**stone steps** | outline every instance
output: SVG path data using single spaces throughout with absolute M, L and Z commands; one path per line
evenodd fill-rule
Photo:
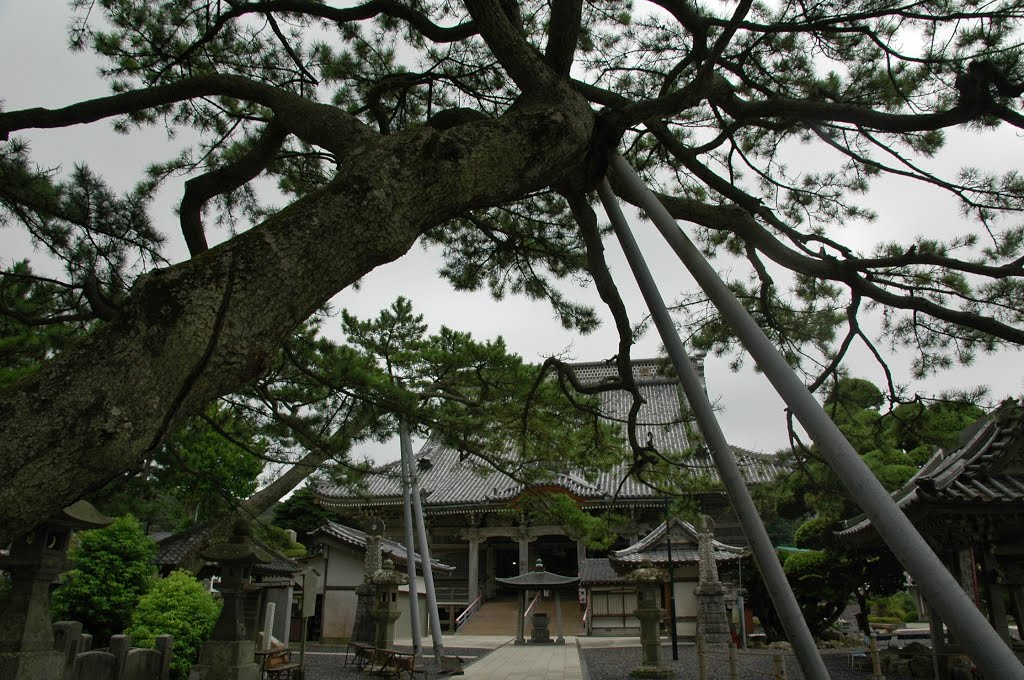
M 515 600 L 491 600 L 484 603 L 459 631 L 459 635 L 515 635 L 518 615 L 518 606 Z M 563 601 L 562 606 L 564 635 L 578 635 L 583 633 L 582 624 L 574 601 Z M 548 613 L 550 617 L 550 629 L 552 637 L 557 634 L 557 626 L 554 602 L 545 601 L 540 610 Z M 529 637 L 530 625 L 528 620 L 525 634 Z

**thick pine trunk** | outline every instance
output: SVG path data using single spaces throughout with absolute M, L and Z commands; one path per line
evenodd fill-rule
M 556 105 L 525 107 L 498 120 L 472 123 L 441 132 L 422 125 L 355 149 L 330 185 L 299 200 L 251 230 L 187 262 L 145 275 L 136 283 L 118 319 L 101 327 L 0 397 L 0 546 L 122 472 L 138 466 L 185 417 L 199 412 L 211 399 L 241 387 L 260 373 L 291 330 L 334 295 L 380 265 L 404 255 L 423 232 L 474 208 L 496 205 L 565 179 L 579 168 L 587 148 L 594 118 L 583 100 L 565 95 Z

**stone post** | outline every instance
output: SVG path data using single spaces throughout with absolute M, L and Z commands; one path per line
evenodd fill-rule
M 390 559 L 385 559 L 382 568 L 373 575 L 372 582 L 376 589 L 376 596 L 375 605 L 370 612 L 372 617 L 376 622 L 376 633 L 373 645 L 379 649 L 391 648 L 394 643 L 394 634 L 395 624 L 401 613 L 398 607 L 398 586 L 407 583 L 408 579 L 406 575 L 394 569 L 394 562 Z
M 717 565 L 714 554 L 713 520 L 706 515 L 702 515 L 698 533 L 699 573 L 699 582 L 695 591 L 698 602 L 697 635 L 703 637 L 707 644 L 720 645 L 728 643 L 731 639 L 728 616 L 725 605 L 725 590 L 718 577 Z
M 72 566 L 65 555 L 73 529 L 97 528 L 108 525 L 114 520 L 102 515 L 86 501 L 79 501 L 13 542 L 9 555 L 0 556 L 0 569 L 7 571 L 11 579 L 11 588 L 7 598 L 0 602 L 0 677 L 4 680 L 60 680 L 63 674 L 65 659 L 63 654 L 55 649 L 49 606 L 49 588 L 55 577 Z
M 665 610 L 658 605 L 658 596 L 667 578 L 667 573 L 663 570 L 652 566 L 650 562 L 644 562 L 641 567 L 624 577 L 627 582 L 635 584 L 637 589 L 637 607 L 633 613 L 640 621 L 640 633 L 642 652 L 642 662 L 629 673 L 634 678 L 670 678 L 673 674 L 672 668 L 662 663 L 661 656 L 661 639 L 659 626 L 664 617 Z
M 255 642 L 246 635 L 244 612 L 245 594 L 242 587 L 251 579 L 251 569 L 254 564 L 270 562 L 273 556 L 251 542 L 249 525 L 243 520 L 239 519 L 228 542 L 211 546 L 202 555 L 206 560 L 219 562 L 222 579 L 220 585 L 223 601 L 222 609 L 213 631 L 212 638 L 203 644 L 197 663 L 193 665 L 188 680 L 259 680 L 261 673 L 260 665 L 254 662 Z
M 376 587 L 372 583 L 373 576 L 382 566 L 382 550 L 384 523 L 375 517 L 366 536 L 366 551 L 364 556 L 363 575 L 362 583 L 356 586 L 355 591 L 357 598 L 356 610 L 354 618 L 351 640 L 367 644 L 373 644 L 375 629 L 374 621 L 371 612 L 375 604 Z

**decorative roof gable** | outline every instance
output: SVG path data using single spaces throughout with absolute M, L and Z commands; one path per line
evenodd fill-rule
M 1001 522 L 998 513 L 1024 514 L 1024 410 L 1016 399 L 1006 401 L 992 414 L 963 430 L 959 447 L 951 451 L 940 450 L 902 487 L 891 494 L 897 504 L 918 528 L 925 532 L 955 518 L 971 515 L 983 516 L 996 523 Z M 844 522 L 844 528 L 835 534 L 841 539 L 854 543 L 874 542 L 878 537 L 868 517 L 861 515 Z
M 360 530 L 325 519 L 321 526 L 311 535 L 329 537 L 358 550 L 366 551 L 367 534 Z M 407 552 L 406 547 L 402 544 L 387 538 L 382 538 L 381 553 L 386 556 L 390 556 L 397 566 L 407 564 L 406 556 Z M 430 563 L 433 571 L 454 572 L 455 568 L 431 557 Z M 414 563 L 422 572 L 422 558 L 419 553 L 413 552 Z

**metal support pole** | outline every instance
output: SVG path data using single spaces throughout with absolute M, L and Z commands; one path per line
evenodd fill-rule
M 404 531 L 406 547 L 407 569 L 409 580 L 409 604 L 410 628 L 414 654 L 419 655 L 422 650 L 422 640 L 420 626 L 418 599 L 418 591 L 414 558 L 415 549 L 412 506 L 411 501 L 411 463 L 406 458 L 404 451 L 404 441 L 400 441 L 400 461 L 402 477 L 403 510 L 404 522 Z M 401 423 L 400 428 L 404 426 L 404 419 Z
M 630 196 L 639 203 L 694 278 L 735 332 L 756 363 L 817 445 L 822 455 L 883 539 L 968 652 L 985 677 L 1024 680 L 1024 667 L 951 575 L 817 401 L 678 225 L 625 160 L 615 154 L 610 161 L 614 172 L 624 183 Z
M 444 655 L 443 636 L 439 615 L 430 558 L 430 551 L 427 539 L 418 482 L 418 478 L 413 459 L 411 438 L 406 422 L 400 418 L 399 425 L 401 451 L 407 465 L 411 481 L 411 493 L 424 579 L 433 650 L 436 663 L 440 666 Z
M 730 640 L 728 647 L 729 667 L 729 672 L 730 680 L 739 680 L 738 667 L 737 649 L 734 641 Z
M 675 588 L 670 519 L 669 516 L 669 503 L 668 498 L 665 498 L 665 508 L 666 538 L 669 580 L 669 600 L 668 605 L 670 620 L 670 634 L 672 646 L 672 656 L 673 660 L 678 661 L 678 635 L 676 618 L 675 595 Z
M 745 535 L 752 548 L 766 586 L 806 678 L 813 680 L 827 680 L 829 675 L 793 594 L 771 542 L 699 378 L 677 333 L 670 315 L 643 257 L 638 248 L 606 178 L 601 183 L 598 190 L 617 236 L 681 382 L 686 397 L 710 451 Z

